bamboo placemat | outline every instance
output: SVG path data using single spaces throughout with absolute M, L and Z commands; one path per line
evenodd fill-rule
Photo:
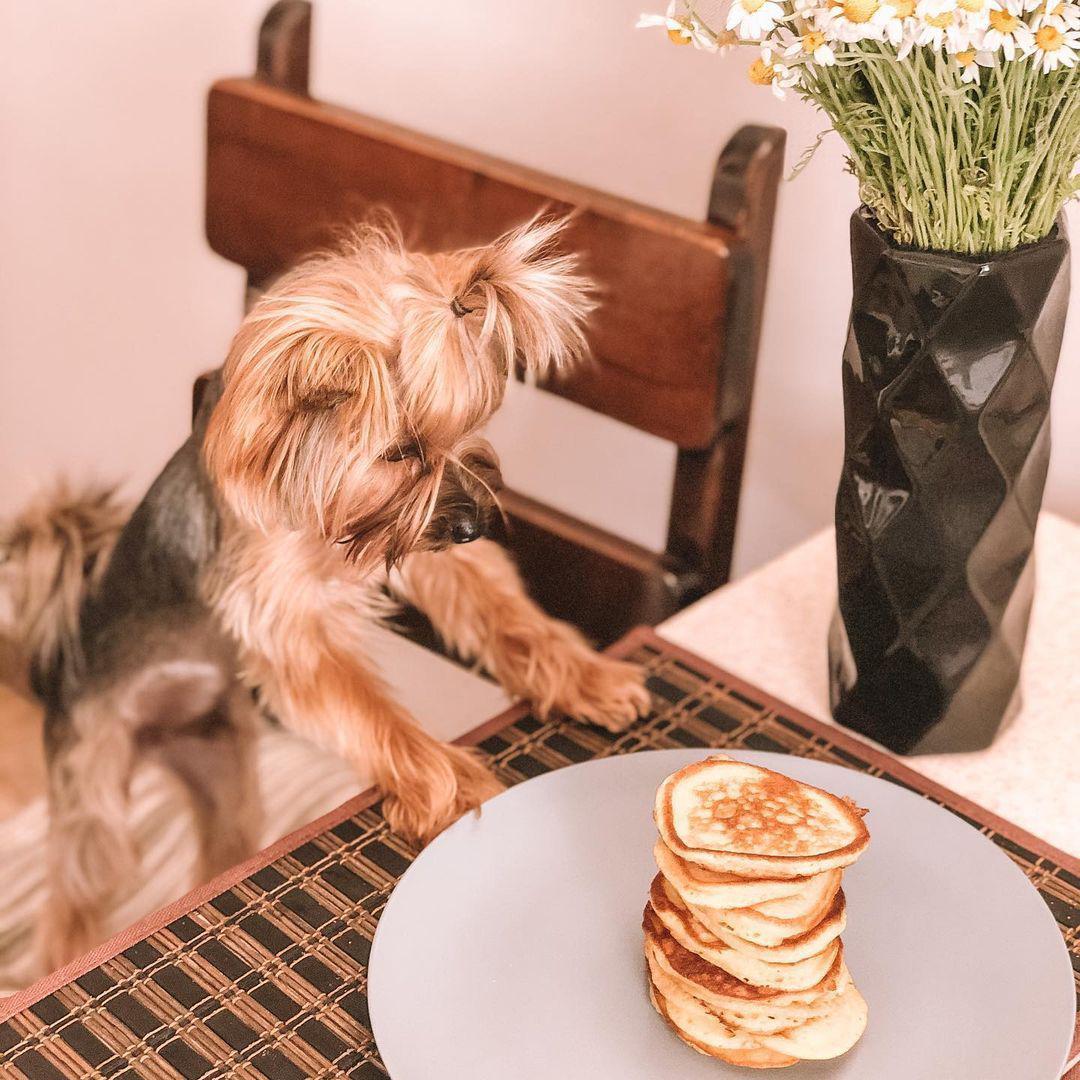
M 389 832 L 371 795 L 362 795 L 110 941 L 81 960 L 0 1005 L 0 1069 L 5 1077 L 45 1080 L 78 1077 L 168 1080 L 241 1077 L 262 1080 L 347 1077 L 365 1080 L 386 1076 L 371 1034 L 366 1001 L 366 964 L 375 928 L 389 894 L 417 851 Z M 651 716 L 619 736 L 561 719 L 542 723 L 520 707 L 479 728 L 472 738 L 487 753 L 501 778 L 510 785 L 572 763 L 639 750 L 679 747 L 724 747 L 774 751 L 829 761 L 884 777 L 947 806 L 1000 845 L 1030 878 L 1056 916 L 1072 956 L 1080 987 L 1080 863 L 859 742 L 796 712 L 647 631 L 639 629 L 615 649 L 648 667 L 654 704 Z

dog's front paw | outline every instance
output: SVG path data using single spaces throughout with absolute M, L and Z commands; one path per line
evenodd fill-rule
M 554 702 L 555 708 L 573 718 L 616 732 L 624 730 L 638 718 L 647 714 L 651 706 L 651 697 L 645 686 L 645 671 L 636 665 L 584 650 L 569 668 L 562 686 L 558 688 Z
M 503 786 L 472 749 L 432 742 L 427 756 L 414 763 L 417 767 L 408 778 L 397 777 L 397 784 L 386 784 L 383 811 L 391 830 L 419 844 L 425 844 L 466 813 L 478 810 L 483 802 L 504 790 Z

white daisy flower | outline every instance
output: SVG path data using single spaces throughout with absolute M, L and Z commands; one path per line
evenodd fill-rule
M 786 90 L 798 82 L 799 74 L 775 58 L 771 48 L 763 48 L 760 56 L 752 64 L 748 73 L 749 80 L 756 85 L 770 86 L 775 96 L 782 100 L 786 95 Z
M 1023 0 L 992 0 L 993 4 L 988 14 L 988 25 L 979 38 L 978 45 L 980 50 L 995 53 L 1000 49 L 1008 62 L 1014 61 L 1019 53 L 1027 53 L 1032 42 L 1032 32 L 1022 17 L 1024 9 Z
M 775 0 L 734 0 L 729 11 L 726 26 L 728 30 L 736 31 L 741 39 L 757 42 L 774 29 L 784 16 L 783 7 Z
M 973 49 L 969 49 L 957 53 L 954 58 L 961 70 L 961 82 L 978 85 L 980 81 L 981 67 L 994 67 L 994 58 L 992 53 Z
M 957 13 L 965 29 L 973 33 L 982 31 L 988 26 L 992 0 L 957 0 Z
M 1040 65 L 1044 74 L 1063 66 L 1070 68 L 1076 65 L 1080 48 L 1080 32 L 1069 30 L 1061 30 L 1057 26 L 1047 23 L 1042 26 L 1033 34 L 1030 46 L 1025 51 L 1025 55 L 1033 57 Z
M 721 51 L 734 42 L 719 42 L 697 20 L 690 16 L 677 17 L 678 0 L 671 0 L 664 15 L 642 14 L 636 24 L 636 28 L 652 28 L 657 27 L 665 29 L 670 40 L 677 45 L 692 45 L 696 48 L 711 52 Z
M 1038 31 L 1042 26 L 1051 25 L 1062 31 L 1073 30 L 1080 28 L 1080 5 L 1063 0 L 1045 0 L 1035 10 L 1034 16 L 1031 22 L 1031 29 Z
M 881 0 L 831 0 L 831 5 L 822 28 L 827 40 L 853 43 L 865 40 L 885 40 L 887 27 L 894 16 L 895 8 Z
M 890 4 L 893 9 L 893 16 L 885 26 L 885 39 L 895 47 L 899 49 L 905 41 L 912 39 L 917 32 L 918 24 L 916 17 L 916 0 L 890 0 Z M 911 50 L 909 46 L 904 56 Z
M 915 45 L 932 48 L 937 51 L 946 48 L 953 53 L 962 51 L 969 47 L 970 42 L 954 11 L 928 16 L 923 19 L 914 41 Z
M 939 16 L 957 11 L 958 0 L 918 0 L 916 7 L 916 15 L 924 19 Z
M 945 50 L 948 54 L 953 55 L 966 51 L 974 47 L 976 38 L 982 33 L 979 29 L 970 27 L 962 15 L 958 14 L 954 23 L 947 31 L 945 39 Z
M 795 36 L 786 47 L 783 54 L 787 59 L 801 59 L 806 67 L 812 71 L 817 63 L 823 66 L 833 66 L 836 61 L 835 51 L 825 37 L 824 33 L 816 29 L 806 28 L 802 36 Z

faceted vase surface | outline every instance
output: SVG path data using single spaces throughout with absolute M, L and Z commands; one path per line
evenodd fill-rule
M 1069 298 L 1069 246 L 1063 221 L 1046 240 L 1005 254 L 978 258 L 897 248 L 864 208 L 852 217 L 853 305 L 843 364 L 845 451 L 836 504 L 838 607 L 829 636 L 831 703 L 836 720 L 901 753 L 968 751 L 988 746 L 1014 704 L 1034 587 L 1033 543 L 1050 454 L 1050 402 Z

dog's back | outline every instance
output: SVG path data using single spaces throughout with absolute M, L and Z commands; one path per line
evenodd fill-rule
M 220 378 L 214 377 L 204 393 L 191 435 L 171 458 L 119 533 L 96 587 L 86 590 L 82 600 L 77 638 L 65 643 L 51 655 L 32 664 L 32 688 L 51 714 L 64 714 L 83 684 L 124 662 L 136 660 L 147 644 L 146 633 L 171 621 L 169 613 L 180 614 L 180 621 L 191 622 L 202 607 L 198 592 L 198 576 L 216 550 L 219 521 L 211 490 L 200 460 L 200 447 L 208 417 L 220 393 Z

